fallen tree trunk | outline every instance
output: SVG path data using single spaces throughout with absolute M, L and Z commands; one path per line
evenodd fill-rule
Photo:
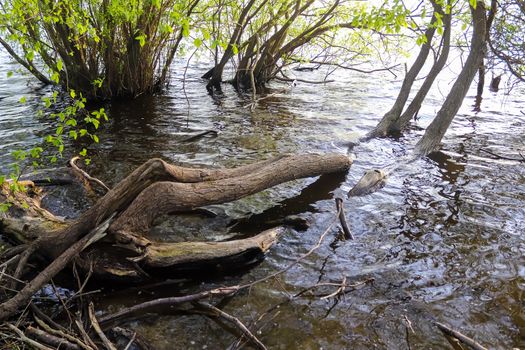
M 38 198 L 38 191 L 10 194 L 7 186 L 3 186 L 1 195 L 14 204 L 8 212 L 0 215 L 1 233 L 21 243 L 32 242 L 29 249 L 55 261 L 11 299 L 0 305 L 0 320 L 5 320 L 26 304 L 33 294 L 65 267 L 75 257 L 79 266 L 90 267 L 95 274 L 139 280 L 144 278 L 145 270 L 157 268 L 174 268 L 194 263 L 211 264 L 226 262 L 236 262 L 241 257 L 252 259 L 268 250 L 283 230 L 279 228 L 270 229 L 252 237 L 236 241 L 211 243 L 203 242 L 162 243 L 148 239 L 148 234 L 154 219 L 162 215 L 188 211 L 201 206 L 229 202 L 258 192 L 281 183 L 301 178 L 346 171 L 352 163 L 347 156 L 339 154 L 306 154 L 302 155 L 284 155 L 273 159 L 231 169 L 207 169 L 187 168 L 169 164 L 160 159 L 152 159 L 140 166 L 108 192 L 76 220 L 70 223 L 63 221 L 41 207 Z M 106 234 L 104 246 L 118 244 L 125 254 L 115 254 L 113 248 L 108 261 L 98 262 L 99 245 L 90 245 L 88 253 L 78 256 L 91 242 L 89 238 L 96 231 L 98 236 Z

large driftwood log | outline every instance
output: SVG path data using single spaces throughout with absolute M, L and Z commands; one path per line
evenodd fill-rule
M 152 159 L 140 166 L 108 192 L 78 218 L 72 222 L 66 222 L 40 207 L 38 191 L 11 193 L 5 183 L 0 192 L 0 201 L 8 198 L 13 205 L 7 213 L 0 214 L 0 233 L 22 243 L 30 243 L 30 252 L 37 252 L 54 262 L 19 292 L 16 297 L 0 305 L 0 320 L 10 316 L 70 261 L 76 257 L 79 266 L 88 266 L 97 274 L 135 280 L 143 278 L 145 269 L 187 266 L 194 263 L 209 264 L 236 263 L 241 257 L 252 259 L 269 249 L 283 229 L 276 228 L 265 231 L 253 237 L 235 241 L 210 243 L 202 242 L 160 243 L 149 239 L 148 234 L 154 219 L 162 215 L 188 211 L 201 206 L 229 202 L 258 192 L 281 183 L 301 178 L 346 171 L 351 164 L 350 158 L 340 154 L 306 154 L 302 155 L 286 155 L 265 161 L 230 169 L 199 169 L 176 166 L 159 159 Z M 93 259 L 102 248 L 117 244 L 126 254 L 110 254 L 109 263 L 103 259 Z M 103 225 L 109 227 L 96 235 L 106 234 L 105 243 L 85 244 L 90 232 L 99 231 Z M 88 246 L 88 252 L 78 254 Z

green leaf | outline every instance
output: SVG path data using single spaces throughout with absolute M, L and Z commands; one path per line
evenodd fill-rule
M 46 108 L 49 108 L 51 106 L 51 102 L 50 98 L 46 97 L 43 97 L 42 99 Z
M 60 76 L 58 72 L 53 72 L 52 77 L 51 75 L 51 80 L 57 84 L 59 83 L 60 77 Z
M 27 98 L 24 96 L 22 96 L 19 100 L 19 102 L 23 104 L 27 102 Z
M 57 65 L 57 70 L 60 71 L 62 70 L 63 66 L 63 62 L 62 60 L 58 60 Z
M 194 38 L 194 44 L 196 48 L 199 48 L 202 44 L 202 40 L 200 38 L 196 38 L 195 40 Z
M 469 0 L 470 6 L 474 9 L 476 9 L 477 4 L 477 0 Z
M 69 93 L 72 99 L 73 97 L 73 100 L 76 96 L 76 93 L 74 89 L 71 89 L 69 92 Z
M 34 51 L 30 50 L 32 51 L 30 51 L 26 53 L 26 57 L 28 61 L 33 61 L 34 57 Z
M 4 203 L 0 203 L 0 212 L 4 212 L 4 213 L 8 211 L 11 206 L 11 203 L 3 202 Z
M 84 147 L 82 150 L 82 151 L 79 152 L 79 155 L 84 157 L 85 156 L 87 155 L 87 151 Z
M 6 75 L 7 75 L 7 78 L 9 78 L 13 75 L 13 71 L 8 71 Z
M 182 33 L 183 37 L 188 37 L 190 33 L 189 26 L 189 21 L 186 19 L 185 18 L 182 22 Z
M 147 36 L 145 34 L 141 34 L 137 36 L 136 35 L 135 40 L 138 40 L 139 42 L 140 47 L 143 47 L 145 45 Z

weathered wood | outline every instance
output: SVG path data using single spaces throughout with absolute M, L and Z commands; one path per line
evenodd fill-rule
M 230 202 L 285 182 L 301 178 L 348 170 L 351 162 L 347 156 L 339 154 L 320 155 L 316 154 L 306 154 L 298 156 L 283 156 L 249 171 L 240 171 L 232 176 L 221 176 L 209 181 L 201 181 L 197 183 L 184 183 L 169 181 L 159 181 L 145 189 L 137 197 L 115 221 L 110 228 L 111 232 L 116 233 L 120 231 L 129 232 L 147 233 L 154 219 L 160 215 L 192 209 L 200 206 Z
M 485 54 L 486 46 L 486 24 L 487 18 L 485 6 L 483 2 L 479 2 L 475 9 L 471 8 L 473 27 L 470 51 L 463 67 L 459 75 L 451 89 L 441 108 L 432 122 L 427 128 L 423 136 L 416 145 L 415 150 L 415 154 L 422 156 L 426 155 L 438 149 L 442 139 L 453 119 L 457 113 L 465 97 Z
M 375 170 L 370 170 L 365 173 L 348 193 L 348 197 L 359 196 L 367 195 L 376 191 L 385 185 L 387 177 L 387 173 L 383 170 L 377 169 L 373 169 Z
M 199 263 L 211 263 L 215 262 L 219 263 L 229 258 L 233 258 L 246 252 L 262 253 L 266 252 L 277 240 L 279 236 L 285 232 L 285 228 L 278 227 L 264 231 L 256 236 L 244 239 L 222 242 L 192 242 L 170 243 L 153 243 L 145 248 L 145 254 L 133 260 L 145 264 L 150 267 L 175 267 L 196 262 Z
M 27 248 L 55 260 L 12 298 L 0 305 L 0 320 L 4 320 L 15 314 L 19 308 L 23 307 L 40 288 L 75 258 L 82 266 L 91 266 L 90 262 L 82 263 L 85 257 L 79 257 L 80 252 L 93 242 L 93 237 L 108 233 L 108 243 L 124 243 L 123 247 L 129 253 L 128 266 L 118 265 L 105 267 L 93 266 L 93 271 L 121 277 L 135 277 L 146 274 L 141 268 L 176 267 L 195 263 L 208 264 L 212 263 L 235 262 L 244 255 L 252 260 L 269 249 L 283 229 L 273 228 L 253 237 L 229 242 L 200 242 L 166 243 L 152 242 L 146 237 L 154 219 L 160 215 L 191 210 L 201 206 L 232 201 L 290 180 L 347 170 L 352 162 L 347 156 L 339 154 L 306 154 L 302 155 L 287 155 L 264 161 L 231 169 L 199 169 L 182 167 L 169 164 L 159 159 L 152 159 L 140 166 L 101 198 L 74 222 L 67 223 L 40 207 L 38 197 L 21 192 L 10 194 L 9 189 L 4 186 L 0 195 L 9 196 L 14 205 L 8 212 L 0 215 L 1 232 L 23 243 L 34 242 Z M 97 252 L 97 247 L 92 245 L 90 253 Z

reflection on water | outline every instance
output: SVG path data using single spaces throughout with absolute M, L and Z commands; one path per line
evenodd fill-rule
M 350 284 L 373 277 L 374 282 L 349 293 L 339 300 L 322 300 L 309 294 L 283 304 L 255 327 L 264 343 L 275 349 L 409 348 L 450 348 L 432 323 L 435 319 L 447 323 L 492 348 L 525 347 L 525 240 L 522 233 L 525 226 L 525 171 L 522 163 L 495 159 L 481 149 L 517 158 L 524 151 L 525 103 L 517 90 L 511 96 L 487 93 L 481 113 L 470 113 L 471 95 L 445 137 L 443 151 L 398 169 L 380 192 L 346 202 L 347 219 L 357 240 L 346 242 L 338 240 L 335 232 L 315 254 L 277 280 L 259 285 L 229 301 L 224 307 L 249 325 L 270 307 L 286 300 L 291 295 L 319 282 L 337 282 L 346 276 Z M 274 95 L 260 102 L 254 112 L 249 109 L 250 99 L 225 86 L 223 97 L 208 96 L 203 82 L 197 79 L 209 66 L 197 64 L 186 84 L 187 101 L 179 80 L 163 95 L 106 105 L 112 120 L 100 133 L 101 145 L 90 145 L 94 163 L 89 171 L 110 184 L 114 184 L 137 165 L 152 157 L 161 157 L 175 163 L 215 166 L 235 166 L 286 152 L 346 152 L 346 146 L 372 127 L 391 104 L 400 85 L 390 77 L 342 74 L 339 82 L 325 86 L 272 86 Z M 101 310 L 117 310 L 123 306 L 157 297 L 187 293 L 198 289 L 250 281 L 278 270 L 311 247 L 334 217 L 333 197 L 349 190 L 366 170 L 389 165 L 408 153 L 438 108 L 447 84 L 445 80 L 445 87 L 436 90 L 420 113 L 417 125 L 399 139 L 379 139 L 354 147 L 355 163 L 347 176 L 336 175 L 288 183 L 236 202 L 210 208 L 219 215 L 217 221 L 181 218 L 188 229 L 184 238 L 213 239 L 224 234 L 232 219 L 246 218 L 235 227 L 242 235 L 265 228 L 262 223 L 294 214 L 306 219 L 312 224 L 307 231 L 290 231 L 260 264 L 248 271 L 230 276 L 207 277 L 195 283 L 180 283 L 103 295 L 96 301 Z M 0 52 L 0 168 L 5 169 L 10 160 L 6 150 L 35 145 L 46 128 L 33 117 L 37 108 L 32 103 L 18 104 L 21 93 L 33 99 L 46 92 L 35 90 L 36 85 L 19 76 L 6 79 L 6 72 L 15 68 Z M 173 311 L 163 316 L 147 317 L 128 323 L 158 348 L 221 349 L 231 344 L 235 339 L 216 323 L 203 317 Z M 217 130 L 217 137 L 204 137 L 193 142 L 181 142 L 187 137 L 205 130 Z M 414 332 L 406 333 L 405 316 L 411 321 Z M 176 222 L 166 221 L 163 228 L 177 226 Z M 80 149 L 85 145 L 72 145 L 70 149 Z

